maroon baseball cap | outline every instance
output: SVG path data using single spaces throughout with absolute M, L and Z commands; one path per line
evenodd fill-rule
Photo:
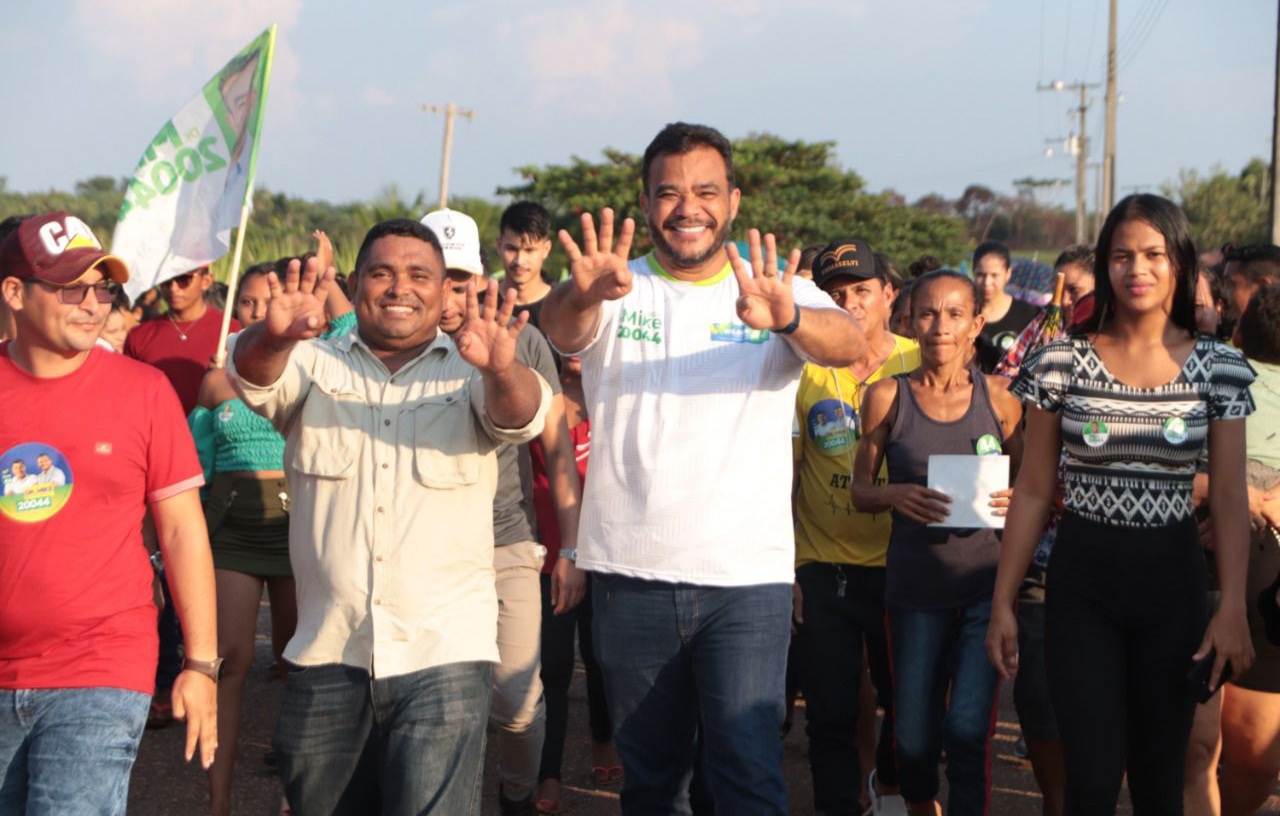
M 129 277 L 128 265 L 120 257 L 104 252 L 100 243 L 86 224 L 75 216 L 60 211 L 40 215 L 24 220 L 0 245 L 0 278 L 13 277 L 38 280 L 57 285 L 73 284 L 94 268 L 100 268 L 105 276 L 119 283 L 125 283 Z

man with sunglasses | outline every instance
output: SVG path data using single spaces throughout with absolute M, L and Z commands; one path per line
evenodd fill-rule
M 178 395 L 185 415 L 189 415 L 197 403 L 200 385 L 216 352 L 223 312 L 206 304 L 205 295 L 214 283 L 209 267 L 204 266 L 161 282 L 158 288 L 168 310 L 157 318 L 139 325 L 125 340 L 124 354 L 159 368 L 168 378 Z M 231 333 L 240 330 L 239 322 L 232 318 Z
M 43 472 L 61 476 L 29 484 L 22 494 L 0 498 L 0 813 L 125 813 L 130 772 L 147 715 L 157 656 L 156 615 L 151 593 L 151 570 L 140 532 L 146 507 L 152 512 L 188 644 L 187 659 L 171 690 L 175 712 L 187 720 L 186 756 L 190 759 L 199 743 L 203 765 L 211 764 L 216 744 L 217 643 L 212 562 L 197 490 L 204 478 L 176 398 L 161 373 L 95 346 L 117 285 L 129 277 L 123 260 L 105 253 L 86 224 L 59 211 L 26 219 L 0 246 L 0 295 L 15 317 L 16 337 L 0 345 L 0 393 L 23 394 L 0 413 L 0 470 L 35 460 Z

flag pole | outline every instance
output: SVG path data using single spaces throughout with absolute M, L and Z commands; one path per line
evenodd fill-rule
M 250 183 L 242 205 L 230 271 L 227 282 L 227 300 L 224 306 L 218 343 L 214 363 L 215 368 L 225 368 L 228 339 L 242 254 L 244 239 L 252 197 L 252 183 Z

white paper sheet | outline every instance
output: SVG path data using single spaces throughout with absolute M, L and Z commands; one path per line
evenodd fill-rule
M 991 493 L 1009 487 L 1009 457 L 1004 455 L 930 455 L 928 465 L 928 487 L 952 497 L 952 501 L 948 506 L 950 513 L 944 522 L 929 526 L 955 528 L 987 528 L 1004 529 L 1004 516 L 997 516 L 989 505 Z

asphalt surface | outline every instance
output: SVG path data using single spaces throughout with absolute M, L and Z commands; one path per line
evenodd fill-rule
M 273 816 L 279 812 L 281 788 L 271 768 L 262 760 L 268 751 L 283 683 L 276 675 L 270 651 L 269 622 L 265 601 L 260 614 L 255 662 L 247 686 L 233 797 L 233 813 L 237 816 Z M 187 765 L 182 758 L 183 727 L 178 723 L 168 728 L 150 731 L 144 736 L 132 779 L 128 813 L 132 816 L 169 816 L 206 813 L 207 799 L 204 773 L 195 765 Z M 619 813 L 617 787 L 597 787 L 591 783 L 584 675 L 579 664 L 571 690 L 569 736 L 565 750 L 561 813 L 567 816 L 602 816 Z M 1019 733 L 1010 687 L 1006 685 L 1001 694 L 1001 705 L 993 747 L 993 789 L 990 816 L 1039 816 L 1042 802 L 1028 763 L 1012 755 Z M 784 766 L 793 814 L 813 814 L 802 703 L 796 709 L 795 726 L 784 741 Z M 491 732 L 488 748 L 482 816 L 498 816 L 495 748 Z M 1261 813 L 1280 815 L 1280 798 L 1273 796 Z M 1120 815 L 1131 815 L 1126 795 L 1122 795 Z

